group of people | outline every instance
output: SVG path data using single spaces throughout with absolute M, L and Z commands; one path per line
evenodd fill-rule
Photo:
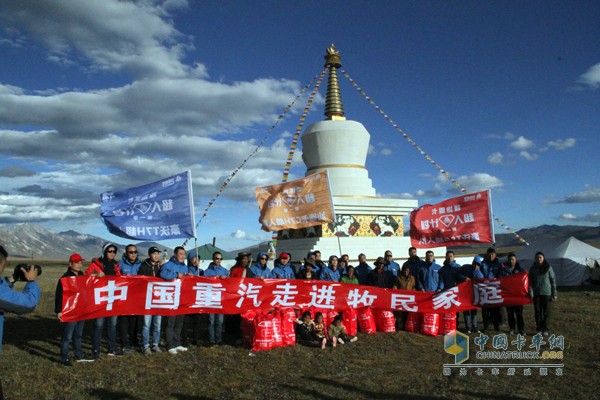
M 281 252 L 274 262 L 274 267 L 269 269 L 267 252 L 257 253 L 256 262 L 252 265 L 250 253 L 240 252 L 235 259 L 235 264 L 230 270 L 221 265 L 224 256 L 219 252 L 215 252 L 208 267 L 204 270 L 200 268 L 200 259 L 195 252 L 186 253 L 184 247 L 176 247 L 170 261 L 161 264 L 161 251 L 156 247 L 149 248 L 147 259 L 140 260 L 136 245 L 127 245 L 121 261 L 116 261 L 117 245 L 110 243 L 104 246 L 102 256 L 93 260 L 84 273 L 81 258 L 77 253 L 70 256 L 68 269 L 63 276 L 86 275 L 100 277 L 107 275 L 143 275 L 172 280 L 186 275 L 227 278 L 289 279 L 318 280 L 375 286 L 381 288 L 438 292 L 452 288 L 461 282 L 473 279 L 500 278 L 524 271 L 514 254 L 509 254 L 505 263 L 500 262 L 494 249 L 490 247 L 484 256 L 476 256 L 470 264 L 460 266 L 455 260 L 454 252 L 447 250 L 443 264 L 437 264 L 433 251 L 427 251 L 424 260 L 419 257 L 415 248 L 409 248 L 407 261 L 400 267 L 389 250 L 375 260 L 373 269 L 367 262 L 364 254 L 359 254 L 356 268 L 350 264 L 349 255 L 329 256 L 327 264 L 322 260 L 320 251 L 310 251 L 301 263 L 293 266 L 290 253 Z M 162 352 L 160 345 L 162 316 L 140 316 L 107 317 L 95 319 L 92 340 L 92 359 L 86 359 L 81 349 L 84 321 L 64 323 L 64 331 L 61 343 L 61 363 L 71 365 L 69 354 L 70 342 L 74 343 L 75 361 L 92 361 L 100 357 L 100 345 L 105 325 L 107 330 L 108 356 L 118 356 L 138 348 L 146 355 Z M 533 298 L 537 332 L 547 336 L 551 301 L 556 301 L 557 293 L 554 273 L 541 252 L 529 270 L 530 290 L 529 295 Z M 341 320 L 333 322 L 326 333 L 321 316 L 316 315 L 314 320 L 305 313 L 299 320 L 296 331 L 299 342 L 308 346 L 323 347 L 357 340 L 344 332 Z M 165 333 L 167 351 L 171 354 L 188 351 L 181 339 L 185 323 L 193 327 L 192 344 L 200 344 L 201 314 L 166 316 Z M 208 341 L 210 346 L 222 344 L 224 314 L 208 314 Z M 510 333 L 524 334 L 523 306 L 510 306 L 506 308 Z M 501 308 L 483 307 L 482 311 L 484 331 L 492 325 L 498 331 L 502 322 Z M 477 309 L 463 312 L 465 329 L 468 333 L 479 332 Z M 228 316 L 232 326 L 227 328 L 237 338 L 241 337 L 240 316 Z M 56 313 L 61 319 L 62 301 L 62 287 L 59 280 L 56 292 Z M 398 328 L 403 330 L 408 313 L 397 312 Z M 122 346 L 116 347 L 117 328 Z

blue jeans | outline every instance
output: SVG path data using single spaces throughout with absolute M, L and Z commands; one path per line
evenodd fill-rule
M 63 323 L 64 328 L 62 337 L 61 342 L 61 362 L 65 362 L 69 360 L 69 347 L 72 340 L 73 340 L 74 351 L 76 359 L 80 359 L 84 357 L 82 349 L 82 337 L 84 326 L 85 321 L 80 321 L 76 322 L 69 322 Z
M 478 319 L 477 312 L 478 314 L 478 309 L 473 309 L 475 310 L 464 311 L 463 314 L 465 321 L 465 325 L 467 330 L 475 330 L 475 332 L 478 328 Z M 458 321 L 457 319 L 457 323 L 458 325 Z
M 224 319 L 224 314 L 209 314 L 208 334 L 210 343 L 222 343 L 222 327 Z
M 150 331 L 150 327 L 152 327 L 153 347 L 159 346 L 160 338 L 161 322 L 162 316 L 144 315 L 144 321 L 142 331 L 142 344 L 143 348 L 149 347 Z
M 116 342 L 117 320 L 118 316 L 113 316 L 111 317 L 99 318 L 95 320 L 95 326 L 93 334 L 92 342 L 93 352 L 96 353 L 100 351 L 100 347 L 104 324 L 106 319 L 107 323 L 108 351 L 110 352 L 116 352 Z

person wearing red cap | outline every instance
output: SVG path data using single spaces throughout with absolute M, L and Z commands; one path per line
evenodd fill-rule
M 60 352 L 61 364 L 68 367 L 72 366 L 69 356 L 69 349 L 71 341 L 73 341 L 75 360 L 79 362 L 93 361 L 93 359 L 85 359 L 82 347 L 82 338 L 85 320 L 73 322 L 63 322 L 63 333 L 61 341 Z M 69 257 L 69 266 L 67 270 L 61 277 L 62 278 L 85 275 L 82 271 L 82 258 L 79 254 L 75 253 Z M 57 285 L 55 297 L 55 312 L 62 323 L 62 303 L 63 287 L 60 279 Z
M 285 252 L 281 252 L 277 260 L 275 260 L 274 267 L 272 272 L 273 278 L 286 279 L 295 279 L 295 272 L 289 264 L 290 260 L 290 255 Z

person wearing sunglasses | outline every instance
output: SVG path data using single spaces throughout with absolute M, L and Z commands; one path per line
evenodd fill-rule
M 208 330 L 209 346 L 222 345 L 222 327 L 224 319 L 224 314 L 212 314 L 212 313 L 208 315 Z M 206 269 L 204 273 L 204 277 L 209 277 L 225 279 L 229 277 L 229 271 L 221 265 L 223 257 L 220 252 L 214 252 L 212 256 L 212 261 Z
M 118 317 L 118 324 L 119 334 L 122 345 L 122 349 L 124 353 L 130 353 L 134 351 L 134 349 L 139 347 L 138 335 L 141 331 L 142 320 L 138 316 L 127 315 Z M 125 249 L 125 251 L 119 264 L 122 277 L 123 276 L 134 276 L 138 274 L 142 261 L 138 256 L 138 251 L 136 246 L 132 244 L 128 244 Z
M 85 275 L 101 278 L 108 276 L 121 276 L 120 265 L 116 260 L 117 246 L 112 243 L 107 243 L 103 248 L 103 252 L 101 257 L 93 259 L 90 265 L 85 271 Z M 95 319 L 94 328 L 92 335 L 92 343 L 93 359 L 100 359 L 100 344 L 105 322 L 107 323 L 108 351 L 108 356 L 123 355 L 122 351 L 118 350 L 116 346 L 117 316 L 113 316 Z
M 263 279 L 267 279 L 272 277 L 271 269 L 267 265 L 268 257 L 267 253 L 263 252 L 259 252 L 257 255 L 257 261 L 251 268 L 252 273 L 255 278 Z

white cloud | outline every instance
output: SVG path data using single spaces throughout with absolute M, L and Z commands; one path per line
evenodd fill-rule
M 578 83 L 591 89 L 596 89 L 600 88 L 600 63 L 598 63 L 588 69 L 584 74 L 580 76 L 576 83 Z
M 519 136 L 516 140 L 510 143 L 510 147 L 511 147 L 517 150 L 525 150 L 535 146 L 534 142 L 533 141 L 528 139 L 523 136 Z
M 380 155 L 387 156 L 392 154 L 392 150 L 387 148 L 385 148 L 380 151 Z
M 83 56 L 92 63 L 87 67 L 91 70 L 116 71 L 126 71 L 139 78 L 149 78 L 166 77 L 181 78 L 193 76 L 205 77 L 206 73 L 202 65 L 191 67 L 180 62 L 188 49 L 192 48 L 191 41 L 175 29 L 169 14 L 170 9 L 186 7 L 186 2 L 169 2 L 167 7 L 153 2 L 125 2 L 114 0 L 80 0 L 75 2 L 67 0 L 57 0 L 48 2 L 38 2 L 18 1 L 8 2 L 3 6 L 4 24 L 18 31 L 25 31 L 46 46 L 50 52 L 49 59 L 62 64 L 69 63 L 78 56 Z
M 527 151 L 523 150 L 524 151 L 520 151 L 519 155 L 523 158 L 529 161 L 533 161 L 539 158 L 538 154 L 534 153 L 531 153 Z
M 487 173 L 474 173 L 470 175 L 457 177 L 457 181 L 470 192 L 476 192 L 488 189 L 498 188 L 503 186 L 504 184 L 500 179 Z
M 572 221 L 573 222 L 578 221 L 576 222 L 595 223 L 600 223 L 600 212 L 592 212 L 594 213 L 589 213 L 582 216 L 576 216 L 570 213 L 563 214 L 557 217 L 556 218 L 556 219 Z
M 568 138 L 563 140 L 562 139 L 558 139 L 553 141 L 549 141 L 547 144 L 548 146 L 553 148 L 557 150 L 565 150 L 569 148 L 574 147 L 576 144 L 576 139 L 572 138 Z
M 495 153 L 490 154 L 487 159 L 490 164 L 496 164 L 494 165 L 501 164 L 504 158 L 503 154 L 499 152 L 495 152 Z
M 512 140 L 517 136 L 513 133 L 509 132 L 505 132 L 505 133 L 501 135 L 495 134 L 490 134 L 485 136 L 486 139 L 499 139 L 508 140 Z
M 413 199 L 416 197 L 410 193 L 388 193 L 382 194 L 378 193 L 378 197 L 390 199 Z
M 245 239 L 247 235 L 245 231 L 239 230 L 237 230 L 230 235 L 233 237 L 239 239 Z
M 570 220 L 577 220 L 577 217 L 574 215 L 570 213 L 566 213 L 559 216 L 559 219 Z
M 370 155 L 374 154 L 375 150 L 375 147 L 371 144 L 369 144 L 368 149 L 368 155 Z
M 545 204 L 563 204 L 561 203 L 572 204 L 587 203 L 600 202 L 600 187 L 593 185 L 587 184 L 589 185 L 585 185 L 585 190 L 568 195 L 560 200 L 547 201 Z

